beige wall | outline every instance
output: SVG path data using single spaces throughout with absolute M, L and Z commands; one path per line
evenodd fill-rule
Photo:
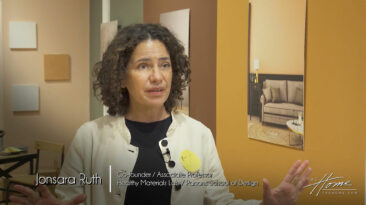
M 176 10 L 190 8 L 190 53 L 190 63 L 192 72 L 191 77 L 192 81 L 190 85 L 189 101 L 190 105 L 189 112 L 192 117 L 200 121 L 210 128 L 214 135 L 216 134 L 216 61 L 216 26 L 217 0 L 188 0 L 184 1 L 180 0 L 144 0 L 144 23 L 159 23 L 160 13 Z
M 251 73 L 255 72 L 253 69 L 254 59 L 259 59 L 260 65 L 259 73 L 274 74 L 287 74 L 304 75 L 305 29 L 306 0 L 252 0 L 251 30 L 250 61 Z
M 5 137 L 5 145 L 24 145 L 29 147 L 33 150 L 35 139 L 42 139 L 61 143 L 70 144 L 78 127 L 89 119 L 89 0 L 83 0 L 12 0 L 3 0 L 3 50 L 4 58 L 3 62 L 4 72 L 4 128 L 7 133 Z M 38 50 L 9 50 L 9 44 L 8 27 L 9 21 L 33 21 L 37 23 Z M 40 88 L 40 112 L 24 112 L 16 113 L 12 112 L 11 87 L 15 84 L 37 84 Z M 71 80 L 58 82 L 44 82 L 43 55 L 54 53 L 70 54 L 71 60 Z

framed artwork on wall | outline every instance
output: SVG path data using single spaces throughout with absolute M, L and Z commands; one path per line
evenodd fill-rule
M 304 149 L 305 104 L 304 98 L 305 88 L 304 84 L 305 74 L 305 44 L 306 12 L 306 0 L 283 0 L 279 1 L 263 0 L 250 0 L 249 13 L 248 65 L 247 70 L 248 82 L 247 86 L 248 90 L 248 111 L 247 115 L 248 127 L 248 138 L 297 149 Z

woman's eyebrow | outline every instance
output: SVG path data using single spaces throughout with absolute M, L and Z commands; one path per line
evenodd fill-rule
M 169 57 L 163 57 L 161 58 L 158 59 L 162 61 L 169 60 L 171 59 Z
M 149 58 L 141 58 L 140 60 L 139 58 L 136 62 L 135 60 L 135 63 L 140 62 L 144 62 L 152 60 Z
M 151 58 L 143 58 L 136 60 L 135 63 L 142 62 L 151 61 Z M 158 59 L 160 60 L 158 61 L 166 61 L 171 59 L 168 57 L 162 57 Z

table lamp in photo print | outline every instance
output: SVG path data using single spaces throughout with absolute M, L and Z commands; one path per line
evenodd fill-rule
M 256 73 L 256 76 L 255 83 L 258 83 L 258 71 L 260 66 L 259 59 L 255 59 L 254 62 L 254 69 Z
M 298 124 L 302 124 L 303 123 L 302 116 L 302 112 L 298 112 Z

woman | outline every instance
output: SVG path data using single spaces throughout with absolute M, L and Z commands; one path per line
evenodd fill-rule
M 174 110 L 181 98 L 182 92 L 189 81 L 190 70 L 187 56 L 184 55 L 184 48 L 174 36 L 165 28 L 159 25 L 147 24 L 138 24 L 123 28 L 116 36 L 105 53 L 101 63 L 97 64 L 97 78 L 93 89 L 100 89 L 103 103 L 107 106 L 109 115 L 84 124 L 77 132 L 65 160 L 60 176 L 65 177 L 75 176 L 78 183 L 84 174 L 90 178 L 98 175 L 104 183 L 65 185 L 56 186 L 57 199 L 43 186 L 38 187 L 40 194 L 19 185 L 14 188 L 25 194 L 28 198 L 11 197 L 12 201 L 24 204 L 66 204 L 70 205 L 82 203 L 89 204 L 241 204 L 294 204 L 300 192 L 307 183 L 311 169 L 306 169 L 308 161 L 303 162 L 297 161 L 290 170 L 281 184 L 274 189 L 270 189 L 268 181 L 264 179 L 263 202 L 254 200 L 247 201 L 235 200 L 229 190 L 210 130 L 201 123 Z

